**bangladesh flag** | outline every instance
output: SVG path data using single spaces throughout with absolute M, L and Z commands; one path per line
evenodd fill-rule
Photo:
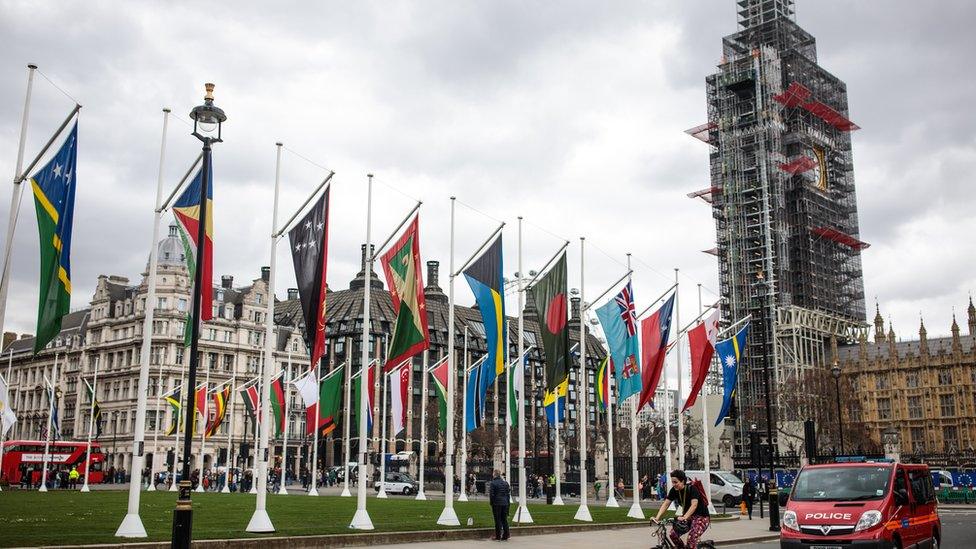
M 274 416 L 275 428 L 275 437 L 281 436 L 283 432 L 285 424 L 285 399 L 283 383 L 283 375 L 279 375 L 271 384 L 271 412 Z
M 429 336 L 419 250 L 419 216 L 416 216 L 399 239 L 381 258 L 382 264 L 397 316 L 389 343 L 384 371 L 389 372 L 401 363 L 429 347 Z
M 343 369 L 339 368 L 320 381 L 319 392 L 319 424 L 322 430 L 321 434 L 327 434 L 331 432 L 335 429 L 339 412 L 342 404 Z
M 447 359 L 442 359 L 441 364 L 431 369 L 435 389 L 438 396 L 439 412 L 439 428 L 442 432 L 446 432 L 447 420 L 447 386 L 449 378 L 448 369 L 449 367 Z
M 567 309 L 567 276 L 566 255 L 564 252 L 561 257 L 553 266 L 531 289 L 534 301 L 545 354 L 545 379 L 547 391 L 553 391 L 568 376 L 569 352 L 569 337 Z

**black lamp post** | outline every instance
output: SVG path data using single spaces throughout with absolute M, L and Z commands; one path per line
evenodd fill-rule
M 835 391 L 836 403 L 837 421 L 839 433 L 839 439 L 840 453 L 845 455 L 843 425 L 841 410 L 840 392 L 839 382 L 841 370 L 836 359 L 833 366 L 831 369 L 831 374 L 835 381 Z
M 207 210 L 210 180 L 212 143 L 222 142 L 221 135 L 222 123 L 227 119 L 223 110 L 213 105 L 213 94 L 214 84 L 207 82 L 204 104 L 196 107 L 191 111 L 190 116 L 194 122 L 193 135 L 203 143 L 196 256 L 198 260 L 194 275 L 194 289 L 190 339 L 191 343 L 188 382 L 184 410 L 193 410 L 198 362 L 198 340 L 202 307 L 202 283 L 211 284 L 210 280 L 202 281 L 202 267 L 199 263 L 203 259 L 208 214 Z M 189 549 L 191 540 L 192 526 L 192 515 L 190 469 L 190 458 L 195 418 L 189 418 L 185 425 L 183 456 L 182 479 L 179 485 L 179 493 L 173 517 L 172 539 L 171 543 L 172 547 Z
M 766 330 L 768 324 L 774 321 L 771 317 L 768 323 L 764 320 L 760 332 L 763 367 L 763 378 L 766 406 L 766 424 L 767 444 L 769 448 L 769 473 L 768 484 L 770 531 L 779 531 L 780 528 L 777 485 L 775 475 L 775 468 L 772 415 L 772 405 L 770 389 L 770 380 Z M 769 282 L 765 280 L 763 272 L 759 271 L 756 275 L 757 283 L 761 288 L 763 293 L 760 297 L 763 301 L 764 309 L 767 305 L 767 301 L 771 296 L 771 290 Z M 772 306 L 767 309 L 772 314 Z

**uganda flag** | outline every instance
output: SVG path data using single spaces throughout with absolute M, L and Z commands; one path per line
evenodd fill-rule
M 419 250 L 419 216 L 416 216 L 399 240 L 380 258 L 382 264 L 397 316 L 389 344 L 384 372 L 389 372 L 401 363 L 429 347 L 429 336 Z
M 318 365 L 325 349 L 326 273 L 327 269 L 329 197 L 329 189 L 326 189 L 315 205 L 308 212 L 302 220 L 289 231 L 289 237 L 304 322 L 304 335 L 307 348 L 311 350 L 311 365 Z
M 77 121 L 60 149 L 48 163 L 30 178 L 35 204 L 40 243 L 40 266 L 39 305 L 33 353 L 39 353 L 61 330 L 62 317 L 70 311 L 71 281 L 70 254 L 75 194 L 77 151 Z
M 202 168 L 172 206 L 172 210 L 177 221 L 191 277 L 195 276 L 196 268 L 201 268 L 201 288 L 194 291 L 201 291 L 201 321 L 211 320 L 213 316 L 213 204 L 212 168 L 207 171 L 207 195 L 205 237 L 202 258 L 196 258 L 198 232 L 200 220 L 200 194 L 203 183 L 203 173 Z M 195 311 L 191 311 L 187 321 L 188 327 L 191 321 Z
M 548 392 L 554 390 L 568 376 L 569 352 L 569 338 L 567 310 L 567 275 L 566 256 L 564 252 L 556 263 L 531 289 L 535 304 L 545 355 L 545 387 Z
M 478 393 L 479 406 L 483 406 L 488 388 L 494 383 L 497 376 L 505 372 L 506 345 L 504 293 L 503 286 L 502 237 L 500 233 L 489 248 L 475 261 L 463 273 L 475 297 L 477 305 L 483 321 L 487 350 L 487 357 L 480 367 Z

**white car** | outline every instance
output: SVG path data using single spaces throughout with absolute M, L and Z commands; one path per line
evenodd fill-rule
M 723 502 L 726 507 L 733 507 L 741 501 L 742 493 L 743 481 L 730 471 L 722 471 L 712 470 L 710 476 L 710 495 L 709 499 L 712 505 L 718 505 Z M 699 479 L 704 485 L 705 471 L 686 471 L 687 476 L 691 479 Z
M 388 472 L 385 477 L 384 488 L 387 493 L 395 493 L 404 495 L 408 495 L 416 493 L 420 484 L 406 473 L 392 472 Z M 378 481 L 374 483 L 374 490 L 379 493 L 381 483 Z

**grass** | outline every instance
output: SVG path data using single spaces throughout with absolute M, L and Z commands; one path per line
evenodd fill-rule
M 0 546 L 25 546 L 104 543 L 119 543 L 114 533 L 126 512 L 127 491 L 94 491 L 89 493 L 53 491 L 45 493 L 8 490 L 0 494 Z M 356 499 L 333 496 L 309 497 L 301 495 L 278 496 L 268 495 L 268 511 L 277 530 L 274 536 L 294 536 L 349 533 L 348 525 L 356 507 Z M 244 531 L 254 509 L 255 495 L 235 493 L 229 494 L 193 494 L 193 539 L 245 538 L 260 537 Z M 370 494 L 367 508 L 377 532 L 444 529 L 435 523 L 443 507 L 443 499 L 423 501 L 395 497 L 381 501 Z M 169 540 L 176 494 L 168 492 L 143 492 L 140 514 L 150 541 Z M 530 503 L 529 508 L 536 525 L 572 524 L 578 505 L 571 504 L 561 507 Z M 473 527 L 491 527 L 492 519 L 488 502 L 482 501 L 455 502 L 455 509 L 464 529 L 469 517 L 473 518 Z M 590 511 L 595 523 L 635 521 L 626 516 L 628 505 L 613 509 L 591 504 Z

